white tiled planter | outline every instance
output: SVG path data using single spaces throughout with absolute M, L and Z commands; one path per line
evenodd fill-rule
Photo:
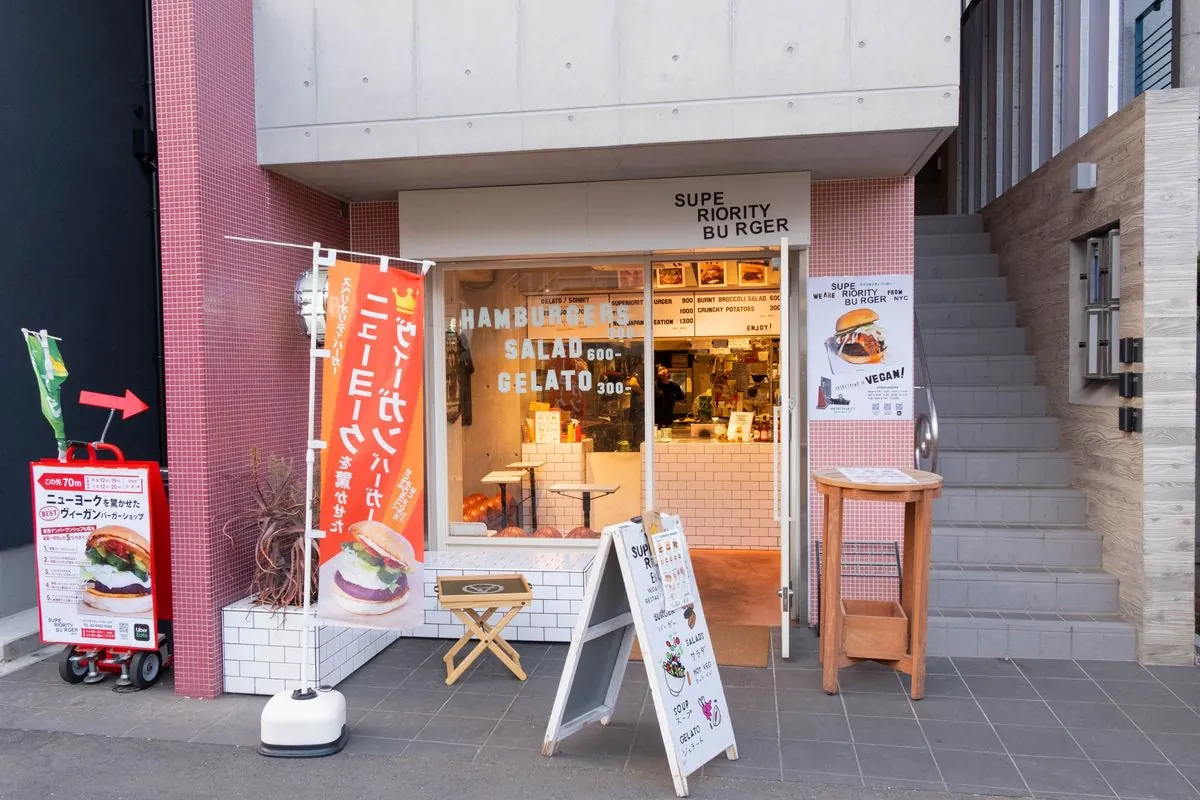
M 310 681 L 334 687 L 401 636 L 449 639 L 458 639 L 465 629 L 447 612 L 437 608 L 436 581 L 440 575 L 523 573 L 533 587 L 534 601 L 505 629 L 505 637 L 512 641 L 569 642 L 582 602 L 587 574 L 594 556 L 592 552 L 558 553 L 457 549 L 427 553 L 421 597 L 425 624 L 412 631 L 383 631 L 320 625 L 315 628 L 314 661 L 320 668 Z M 224 690 L 229 693 L 269 695 L 301 686 L 301 614 L 297 608 L 277 613 L 254 605 L 249 597 L 223 609 L 224 645 Z

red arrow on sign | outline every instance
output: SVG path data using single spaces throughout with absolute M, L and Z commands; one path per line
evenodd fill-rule
M 81 391 L 80 398 L 80 403 L 85 405 L 122 411 L 122 419 L 127 419 L 135 415 L 148 410 L 149 406 L 127 389 L 124 396 L 109 395 L 87 391 Z

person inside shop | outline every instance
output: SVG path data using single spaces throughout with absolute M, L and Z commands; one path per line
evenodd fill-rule
M 636 375 L 630 375 L 627 384 L 629 391 L 629 405 L 627 410 L 630 429 L 629 440 L 633 451 L 638 450 L 645 439 L 644 422 L 645 411 L 644 406 L 644 397 L 641 385 Z
M 675 417 L 675 405 L 685 400 L 685 395 L 682 389 L 670 380 L 669 370 L 663 366 L 659 366 L 657 370 L 657 376 L 655 384 L 655 402 L 654 415 L 656 428 L 668 428 L 673 425 Z

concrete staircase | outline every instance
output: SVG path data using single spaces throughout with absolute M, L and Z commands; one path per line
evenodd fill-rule
M 1072 457 L 1060 447 L 1058 421 L 1047 414 L 1045 389 L 1035 384 L 1035 363 L 1026 348 L 1026 331 L 1016 326 L 1016 312 L 979 216 L 937 216 L 916 218 L 916 307 L 939 417 L 942 473 L 947 485 L 935 508 L 928 653 L 955 656 L 1134 660 L 1134 630 L 1118 616 L 1118 580 L 1101 570 L 1101 537 L 1086 527 L 1086 496 L 1072 487 Z

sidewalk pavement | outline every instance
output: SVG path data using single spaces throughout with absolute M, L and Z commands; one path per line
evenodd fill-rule
M 762 669 L 722 668 L 730 719 L 738 738 L 740 761 L 717 758 L 689 779 L 696 796 L 788 796 L 869 797 L 873 790 L 898 790 L 1079 800 L 1107 797 L 1187 800 L 1200 797 L 1200 668 L 1146 668 L 1129 663 L 930 658 L 926 699 L 909 701 L 901 675 L 867 664 L 843 671 L 841 695 L 822 693 L 813 637 L 801 630 L 793 636 L 794 659 Z M 448 797 L 485 784 L 490 770 L 507 777 L 506 796 L 545 785 L 551 797 L 576 796 L 575 786 L 609 796 L 670 797 L 671 781 L 642 663 L 631 662 L 611 726 L 592 726 L 561 743 L 561 752 L 548 760 L 539 752 L 566 651 L 564 646 L 518 643 L 530 679 L 520 683 L 487 655 L 455 687 L 445 687 L 441 657 L 448 641 L 402 639 L 338 687 L 347 698 L 352 737 L 344 755 L 294 765 L 295 774 L 356 776 L 389 775 L 394 784 L 449 779 Z M 44 785 L 33 765 L 44 760 L 49 775 L 70 773 L 71 753 L 78 753 L 80 774 L 103 768 L 104 752 L 160 753 L 180 771 L 164 770 L 163 780 L 224 758 L 256 775 L 294 774 L 254 752 L 264 698 L 228 695 L 209 702 L 175 697 L 169 672 L 160 686 L 130 695 L 110 692 L 112 683 L 90 686 L 63 684 L 52 659 L 0 677 L 0 729 L 85 734 L 84 738 L 27 734 L 0 740 L 0 756 L 42 743 L 28 758 L 10 759 L 0 774 L 0 798 L 6 773 L 21 776 L 22 799 Z M 137 789 L 139 772 L 132 769 L 127 786 Z

